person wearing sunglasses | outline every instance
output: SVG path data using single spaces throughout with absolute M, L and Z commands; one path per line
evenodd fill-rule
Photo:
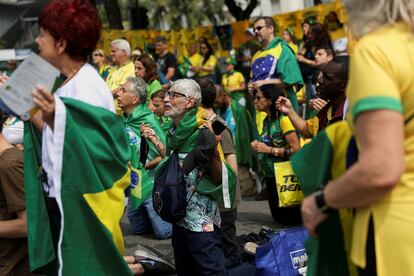
M 252 59 L 252 78 L 249 84 L 249 91 L 252 95 L 255 86 L 261 86 L 265 84 L 275 84 L 284 90 L 284 94 L 291 100 L 296 111 L 298 108 L 296 93 L 303 85 L 303 81 L 298 63 L 294 52 L 285 41 L 280 38 L 275 36 L 275 27 L 276 25 L 272 17 L 262 16 L 255 20 L 253 29 L 257 40 L 261 43 L 263 49 L 255 53 Z
M 203 59 L 200 66 L 193 66 L 191 70 L 196 71 L 199 77 L 204 77 L 209 79 L 216 83 L 216 78 L 214 74 L 214 71 L 217 64 L 217 59 L 214 54 L 214 52 L 212 46 L 208 43 L 210 42 L 206 41 L 200 43 L 200 52 L 203 58 Z
M 299 140 L 296 131 L 289 118 L 276 109 L 276 100 L 283 94 L 283 90 L 274 84 L 267 84 L 257 88 L 255 99 L 256 109 L 261 112 L 265 112 L 267 116 L 263 121 L 263 129 L 258 138 L 251 143 L 251 147 L 257 156 L 260 170 L 259 173 L 263 177 L 263 181 L 266 187 L 265 189 L 272 217 L 277 222 L 281 222 L 288 225 L 291 225 L 300 223 L 300 209 L 295 207 L 289 208 L 279 208 L 275 176 L 274 163 L 288 161 L 291 155 L 300 149 Z
M 104 80 L 106 80 L 110 72 L 111 67 L 109 66 L 108 61 L 102 49 L 96 49 L 92 55 L 93 62 L 97 68 L 98 71 L 101 76 Z

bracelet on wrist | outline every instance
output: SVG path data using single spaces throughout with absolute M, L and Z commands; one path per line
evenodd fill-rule
M 290 157 L 291 153 L 291 149 L 289 148 L 285 148 L 284 154 L 285 152 L 285 157 Z
M 325 199 L 323 190 L 319 190 L 316 194 L 315 199 L 316 204 L 319 210 L 323 213 L 327 214 L 331 213 L 334 209 L 327 206 Z

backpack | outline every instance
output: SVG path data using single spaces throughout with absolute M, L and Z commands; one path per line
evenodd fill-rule
M 187 204 L 187 194 L 184 173 L 179 161 L 178 153 L 174 151 L 160 166 L 156 173 L 153 190 L 153 208 L 163 220 L 172 223 L 178 222 L 180 220 L 185 217 Z

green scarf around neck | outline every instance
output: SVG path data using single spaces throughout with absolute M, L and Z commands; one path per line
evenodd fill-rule
M 182 152 L 187 153 L 193 149 L 194 145 L 199 133 L 199 128 L 204 124 L 206 116 L 205 111 L 201 108 L 193 108 L 187 112 L 176 127 L 174 132 L 168 131 L 167 134 L 167 145 L 169 150 Z

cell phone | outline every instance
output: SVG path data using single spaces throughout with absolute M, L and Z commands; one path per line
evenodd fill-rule
M 224 121 L 216 119 L 212 124 L 211 126 L 212 126 L 213 131 L 216 135 L 220 135 L 226 128 L 226 123 Z

